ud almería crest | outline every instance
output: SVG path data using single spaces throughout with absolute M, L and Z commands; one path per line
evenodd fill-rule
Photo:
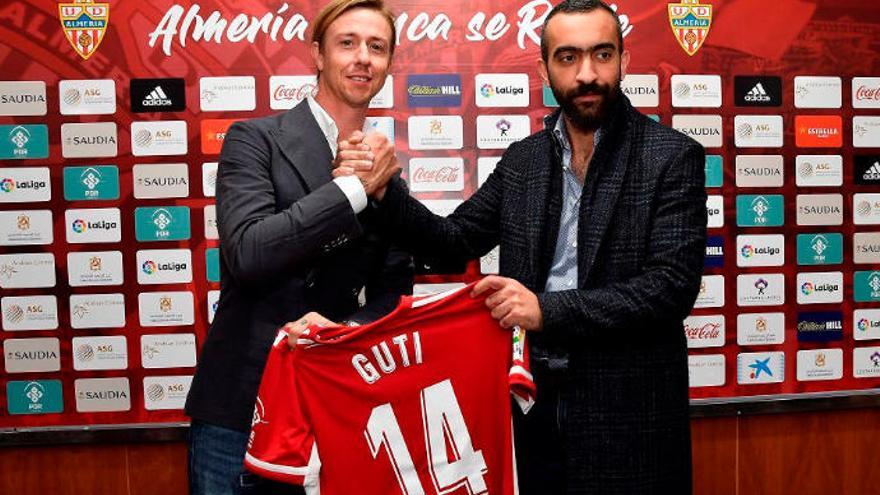
M 73 48 L 83 59 L 88 60 L 94 53 L 102 42 L 109 24 L 109 13 L 110 7 L 109 3 L 96 3 L 92 0 L 76 0 L 71 3 L 59 3 L 59 10 L 60 20 L 66 36 Z
M 703 44 L 711 27 L 712 15 L 712 5 L 706 4 L 700 4 L 699 0 L 683 0 L 679 3 L 668 4 L 668 15 L 672 31 L 682 48 L 689 56 L 693 56 Z

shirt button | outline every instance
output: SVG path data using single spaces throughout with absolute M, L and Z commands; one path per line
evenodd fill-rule
M 568 280 L 567 282 L 567 286 L 571 287 L 573 285 L 573 281 L 572 280 Z
M 577 241 L 575 241 L 572 243 L 572 247 L 576 248 L 577 246 Z

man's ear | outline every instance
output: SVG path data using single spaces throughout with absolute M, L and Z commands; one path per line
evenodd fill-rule
M 310 50 L 312 58 L 319 73 L 323 70 L 324 61 L 323 60 L 323 55 L 319 43 L 316 41 L 311 44 Z
M 546 62 L 541 58 L 537 58 L 537 66 L 538 72 L 545 85 L 549 86 L 550 84 L 549 79 Z

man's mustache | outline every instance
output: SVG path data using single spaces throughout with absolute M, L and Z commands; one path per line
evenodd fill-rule
M 584 84 L 580 84 L 575 88 L 569 91 L 568 96 L 570 98 L 575 98 L 580 96 L 597 95 L 607 95 L 609 91 L 609 87 L 606 85 L 597 83 Z

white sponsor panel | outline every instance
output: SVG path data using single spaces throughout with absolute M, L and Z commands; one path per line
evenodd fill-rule
M 774 313 L 750 313 L 737 315 L 737 344 L 741 346 L 762 345 L 776 345 L 784 343 L 785 337 L 785 314 L 781 312 Z
M 798 304 L 809 304 L 840 303 L 843 299 L 843 272 L 807 272 L 797 274 L 797 300 Z
M 194 367 L 196 363 L 196 341 L 194 333 L 185 333 L 181 334 L 158 334 L 142 335 L 141 340 L 141 358 L 142 366 L 148 369 L 161 368 Z
M 736 237 L 737 259 L 737 266 L 744 267 L 781 266 L 785 264 L 785 239 L 783 234 L 770 234 L 768 235 L 739 235 Z
M 115 81 L 111 79 L 99 79 L 95 80 L 59 80 L 59 96 L 60 114 L 65 115 L 107 115 L 116 113 L 116 94 Z
M 62 157 L 67 158 L 116 157 L 118 150 L 118 142 L 117 127 L 115 122 L 101 122 L 97 123 L 67 123 L 61 125 Z
M 726 365 L 725 356 L 722 354 L 708 354 L 704 355 L 688 355 L 689 385 L 692 388 L 698 387 L 721 386 L 726 383 L 725 370 Z
M 757 352 L 753 353 L 741 353 L 737 355 L 737 383 L 741 385 L 752 384 L 759 384 L 780 383 L 784 382 L 785 374 L 785 356 L 784 352 Z
M 853 223 L 857 225 L 876 225 L 880 224 L 880 193 L 858 193 L 853 195 Z
M 853 376 L 856 378 L 875 378 L 880 377 L 880 347 L 857 347 L 853 349 Z
M 724 226 L 724 197 L 721 195 L 708 195 L 706 203 L 707 211 L 707 228 L 720 228 Z
M 477 166 L 478 188 L 481 187 L 489 176 L 495 169 L 501 158 L 500 156 L 496 157 L 479 157 L 477 161 Z
M 53 244 L 52 212 L 48 210 L 13 210 L 11 211 L 0 211 L 0 246 L 35 245 L 42 245 Z
M 271 76 L 269 80 L 269 92 L 270 108 L 274 110 L 286 110 L 294 107 L 309 96 L 315 96 L 317 93 L 317 77 L 313 75 L 305 75 L 303 76 Z
M 694 307 L 697 308 L 723 307 L 725 303 L 725 293 L 724 289 L 725 283 L 724 275 L 703 275 L 701 282 L 700 290 Z
M 119 293 L 112 294 L 79 294 L 70 296 L 70 315 L 71 327 L 75 329 L 104 328 L 124 328 L 126 324 L 126 317 L 124 295 Z
M 684 330 L 687 341 L 687 348 L 693 348 L 723 347 L 725 343 L 726 330 L 725 319 L 724 315 L 691 315 L 684 320 Z
M 529 79 L 527 74 L 521 73 L 483 73 L 475 75 L 475 103 L 477 107 L 529 107 Z
M 657 74 L 627 74 L 624 78 L 621 84 L 621 89 L 627 96 L 634 107 L 657 107 L 659 104 L 659 82 Z
M 464 160 L 459 157 L 431 157 L 427 158 L 413 158 L 409 160 L 408 181 L 411 192 L 452 191 L 459 192 L 464 190 Z
M 806 76 L 796 76 L 794 79 L 794 103 L 796 108 L 841 108 L 842 104 L 842 81 L 840 77 Z
M 738 306 L 770 306 L 783 305 L 785 302 L 785 278 L 784 274 L 741 274 L 737 276 L 737 302 Z
M 857 264 L 880 264 L 880 232 L 872 232 L 870 233 L 855 233 L 853 236 L 853 254 L 854 252 L 853 262 Z
M 192 325 L 194 321 L 194 300 L 192 292 L 174 291 L 148 292 L 138 294 L 139 321 L 141 326 L 147 327 Z
M 370 100 L 369 108 L 384 109 L 393 108 L 394 104 L 393 89 L 393 75 L 387 75 L 385 82 L 379 92 Z
M 795 160 L 796 176 L 796 185 L 802 187 L 825 186 L 840 186 L 843 182 L 843 161 L 841 155 L 798 155 Z
M 722 103 L 722 92 L 721 77 L 718 75 L 688 75 L 676 74 L 671 76 L 672 107 L 689 107 L 720 108 Z
M 134 197 L 140 199 L 169 198 L 184 198 L 189 196 L 189 182 L 188 165 L 184 163 L 176 163 L 172 164 L 137 164 L 132 167 Z
M 68 252 L 67 257 L 68 283 L 73 287 L 88 286 L 110 286 L 121 285 L 124 281 L 122 255 L 121 251 L 95 251 L 91 252 Z
M 880 117 L 876 116 L 853 116 L 853 147 L 860 148 L 880 148 Z
M 781 187 L 784 182 L 784 161 L 782 155 L 738 155 L 736 158 L 736 170 L 735 174 L 736 186 L 741 188 L 756 187 Z
M 131 148 L 133 156 L 160 156 L 183 155 L 187 154 L 188 147 L 187 126 L 186 120 L 170 120 L 168 121 L 139 121 L 131 123 Z
M 219 240 L 219 235 L 217 222 L 216 205 L 209 205 L 204 207 L 204 234 L 206 239 L 213 240 Z
M 391 144 L 395 144 L 395 122 L 393 117 L 385 116 L 368 116 L 365 120 L 365 133 L 377 132 L 385 136 Z
M 854 77 L 852 80 L 852 104 L 853 108 L 870 108 L 875 109 L 880 108 L 880 77 Z
M 810 381 L 837 380 L 842 378 L 843 374 L 843 350 L 838 348 L 822 349 L 800 350 L 797 353 L 797 368 L 796 375 L 798 381 Z
M 7 339 L 3 341 L 3 352 L 5 360 L 5 369 L 7 373 L 52 372 L 60 370 L 60 342 L 58 338 L 24 338 L 22 339 Z
M 783 120 L 781 115 L 736 115 L 734 118 L 734 134 L 736 147 L 748 148 L 759 147 L 783 147 Z
M 90 412 L 100 412 L 127 411 L 131 409 L 131 392 L 128 378 L 123 377 L 115 378 L 91 378 L 75 379 L 74 386 L 77 412 L 85 413 Z
M 2 311 L 2 322 L 4 331 L 45 330 L 53 330 L 58 328 L 57 298 L 53 295 L 40 295 L 38 296 L 28 296 L 6 297 L 0 298 L 0 311 Z
M 815 226 L 830 225 L 841 225 L 843 222 L 843 196 L 840 194 L 818 194 L 806 195 L 800 194 L 796 196 L 797 225 L 811 225 Z
M 682 133 L 694 139 L 706 148 L 713 148 L 723 146 L 723 142 L 722 119 L 720 115 L 690 115 L 680 114 L 672 116 L 672 127 Z
M 152 284 L 181 283 L 188 283 L 192 281 L 192 257 L 190 249 L 154 249 L 150 250 L 138 250 L 136 254 L 137 274 L 138 283 L 143 285 Z
M 412 116 L 408 118 L 408 132 L 409 148 L 413 150 L 434 150 L 461 149 L 463 145 L 463 122 L 461 116 L 447 116 L 434 115 L 430 116 Z
M 207 162 L 202 164 L 202 189 L 204 197 L 215 197 L 216 193 L 216 184 L 218 168 L 218 162 Z
M 94 209 L 70 209 L 65 211 L 65 227 L 66 239 L 68 243 L 88 243 L 119 242 L 121 238 L 121 214 L 119 208 L 96 208 Z
M 482 149 L 505 149 L 512 143 L 523 139 L 527 137 L 531 134 L 529 115 L 478 115 L 476 120 L 477 142 L 477 148 Z
M 218 290 L 209 290 L 206 299 L 208 315 L 208 324 L 212 323 L 219 303 L 220 291 Z
M 123 370 L 128 368 L 128 358 L 127 345 L 125 336 L 88 336 L 86 337 L 74 337 L 72 340 L 73 368 L 78 371 L 95 370 Z
M 44 202 L 51 200 L 51 181 L 48 167 L 19 167 L 17 168 L 0 168 L 0 203 Z
M 256 107 L 255 77 L 251 76 L 230 76 L 226 77 L 201 77 L 199 83 L 200 107 L 202 112 L 221 111 L 253 111 Z
M 0 116 L 42 116 L 47 114 L 46 93 L 46 83 L 43 81 L 0 81 Z
M 480 259 L 480 273 L 486 275 L 499 273 L 499 265 L 500 247 L 498 245 Z
M 880 339 L 880 309 L 856 309 L 853 313 L 853 332 L 854 340 L 873 340 Z
M 145 410 L 153 410 L 183 409 L 185 402 L 192 380 L 192 376 L 184 375 L 178 376 L 161 376 L 145 377 L 143 382 Z
M 463 201 L 459 199 L 420 199 L 419 201 L 433 213 L 440 216 L 447 216 L 453 212 Z
M 22 253 L 18 254 L 0 254 L 0 289 L 33 288 L 46 288 L 55 287 L 56 283 L 54 253 Z

